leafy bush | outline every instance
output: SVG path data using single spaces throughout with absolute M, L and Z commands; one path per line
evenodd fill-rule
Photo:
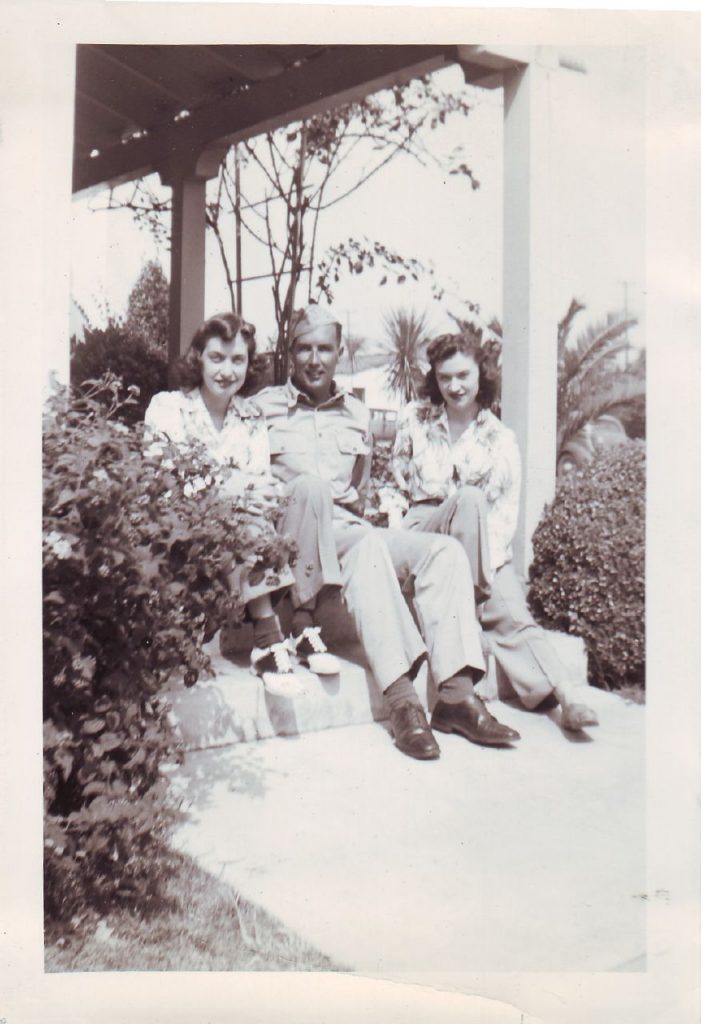
M 391 474 L 390 465 L 393 444 L 391 441 L 375 440 L 373 446 L 370 478 L 366 498 L 366 504 L 364 517 L 375 526 L 384 527 L 388 525 L 388 517 L 386 513 L 380 510 L 380 493 L 383 487 L 394 486 L 394 479 Z
M 89 329 L 86 333 L 84 342 L 73 342 L 71 353 L 71 382 L 77 389 L 112 372 L 122 383 L 120 394 L 123 403 L 115 412 L 126 423 L 133 424 L 143 420 L 146 408 L 154 394 L 167 388 L 168 367 L 166 349 L 153 346 L 138 335 L 132 334 L 124 327 L 113 321 L 104 329 Z M 130 388 L 137 388 L 139 392 L 132 392 L 132 400 L 125 402 Z M 111 402 L 110 395 L 104 391 L 105 401 Z
M 228 578 L 232 561 L 250 566 L 252 578 L 277 573 L 292 553 L 292 544 L 256 522 L 247 510 L 254 495 L 246 495 L 237 508 L 221 500 L 212 479 L 213 468 L 200 453 L 187 458 L 170 445 L 160 454 L 144 455 L 143 427 L 129 428 L 118 420 L 120 384 L 108 377 L 75 396 L 58 395 L 48 406 L 44 432 L 44 511 L 43 515 L 44 595 L 43 651 L 44 669 L 45 904 L 48 916 L 72 916 L 84 905 L 103 908 L 112 901 L 137 897 L 142 907 L 153 895 L 149 858 L 170 827 L 176 813 L 163 772 L 164 763 L 178 758 L 178 744 L 160 688 L 175 673 L 182 673 L 188 686 L 210 665 L 201 645 L 227 620 L 240 621 L 244 613 L 239 595 L 229 591 Z
M 587 646 L 592 684 L 607 688 L 618 688 L 630 684 L 644 686 L 645 662 L 644 578 L 645 530 L 645 444 L 631 441 L 596 456 L 589 465 L 568 475 L 559 488 L 552 504 L 547 507 L 533 537 L 534 558 L 530 570 L 530 601 L 535 617 L 545 626 L 584 637 Z

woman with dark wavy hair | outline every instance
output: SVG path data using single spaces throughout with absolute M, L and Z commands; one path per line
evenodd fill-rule
M 427 348 L 429 367 L 420 401 L 410 403 L 400 412 L 392 459 L 392 470 L 406 509 L 402 525 L 406 528 L 451 534 L 461 541 L 468 555 L 475 579 L 481 624 L 497 662 L 524 706 L 530 709 L 553 697 L 561 706 L 563 727 L 574 731 L 598 723 L 594 712 L 577 701 L 574 685 L 546 632 L 536 623 L 527 607 L 525 588 L 512 565 L 512 544 L 517 525 L 520 495 L 521 459 L 515 436 L 490 409 L 497 396 L 498 370 L 496 353 L 483 346 L 480 333 L 466 329 L 463 333 L 440 335 Z
M 203 446 L 213 461 L 227 468 L 229 472 L 219 483 L 223 495 L 235 500 L 250 490 L 246 508 L 253 510 L 250 527 L 263 533 L 273 530 L 272 522 L 277 519 L 282 491 L 270 472 L 270 455 L 266 422 L 260 409 L 252 399 L 243 397 L 254 388 L 261 364 L 256 354 L 255 328 L 235 313 L 225 312 L 206 320 L 195 333 L 189 349 L 176 368 L 180 390 L 159 393 L 154 396 L 145 414 L 146 431 L 157 441 L 162 438 L 181 447 Z M 255 584 L 250 580 L 246 567 L 238 566 L 231 573 L 229 585 L 240 593 L 253 627 L 255 645 L 251 655 L 251 667 L 270 692 L 289 697 L 301 696 L 307 689 L 300 676 L 295 674 L 289 655 L 289 644 L 284 638 L 271 600 L 278 591 L 295 587 L 297 581 L 288 566 L 274 581 L 264 578 Z M 309 665 L 316 672 L 338 671 L 336 659 L 326 653 L 326 664 Z M 307 663 L 315 656 L 316 647 Z

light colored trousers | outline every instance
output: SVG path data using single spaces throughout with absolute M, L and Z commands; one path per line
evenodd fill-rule
M 546 631 L 536 623 L 527 606 L 525 587 L 509 561 L 492 574 L 487 539 L 487 504 L 483 493 L 476 487 L 464 486 L 454 495 L 440 504 L 420 503 L 413 505 L 406 515 L 401 526 L 411 532 L 429 531 L 449 534 L 458 539 L 469 557 L 474 577 L 481 587 L 487 586 L 488 596 L 479 607 L 480 621 L 496 660 L 524 706 L 531 710 L 552 694 L 554 685 L 565 684 L 569 681 L 567 670 L 549 639 Z
M 341 586 L 344 600 L 352 617 L 372 674 L 383 691 L 403 674 L 414 675 L 420 660 L 426 656 L 437 686 L 466 667 L 474 671 L 476 679 L 483 675 L 485 666 L 476 616 L 473 581 L 469 561 L 459 543 L 451 537 L 374 527 L 333 502 L 328 484 L 319 478 L 303 474 L 287 485 L 290 502 L 277 530 L 293 537 L 299 545 L 299 558 L 294 568 L 293 604 L 306 603 L 326 585 Z M 411 590 L 420 633 L 402 591 Z

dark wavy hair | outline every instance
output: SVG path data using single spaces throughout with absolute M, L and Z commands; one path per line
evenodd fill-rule
M 255 326 L 233 312 L 223 312 L 204 321 L 194 334 L 188 350 L 176 365 L 175 377 L 177 385 L 185 392 L 201 385 L 202 379 L 201 357 L 208 341 L 215 336 L 225 342 L 231 341 L 240 333 L 247 345 L 249 362 L 244 383 L 239 393 L 245 395 L 255 391 L 265 371 L 265 359 L 256 353 Z
M 435 405 L 443 404 L 444 400 L 441 394 L 436 375 L 436 367 L 457 354 L 464 354 L 474 359 L 479 369 L 479 382 L 476 400 L 480 408 L 491 408 L 498 399 L 500 379 L 498 363 L 498 354 L 494 346 L 490 344 L 483 345 L 481 331 L 467 328 L 460 333 L 440 335 L 430 342 L 426 351 L 426 357 L 430 365 L 419 392 L 420 397 L 428 399 Z

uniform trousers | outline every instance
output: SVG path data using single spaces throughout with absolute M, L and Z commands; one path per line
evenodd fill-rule
M 479 586 L 486 586 L 488 595 L 478 606 L 480 622 L 496 661 L 524 706 L 533 709 L 553 693 L 554 686 L 569 683 L 567 669 L 549 639 L 546 631 L 536 623 L 527 606 L 526 591 L 512 564 L 508 562 L 493 572 L 490 565 L 487 535 L 487 503 L 484 494 L 477 487 L 464 486 L 455 494 L 441 503 L 421 502 L 412 505 L 401 525 L 410 532 L 428 531 L 449 534 L 458 539 L 469 557 L 473 575 Z
M 320 478 L 304 474 L 287 485 L 290 501 L 277 530 L 291 535 L 300 546 L 292 600 L 302 604 L 328 585 L 340 586 L 374 677 L 383 692 L 402 675 L 414 675 L 422 659 L 426 657 L 437 685 L 466 668 L 473 671 L 475 680 L 482 677 L 485 667 L 474 601 L 474 588 L 469 561 L 459 543 L 451 537 L 375 527 L 333 502 L 329 485 Z M 404 594 L 410 591 L 419 624 L 418 630 Z

